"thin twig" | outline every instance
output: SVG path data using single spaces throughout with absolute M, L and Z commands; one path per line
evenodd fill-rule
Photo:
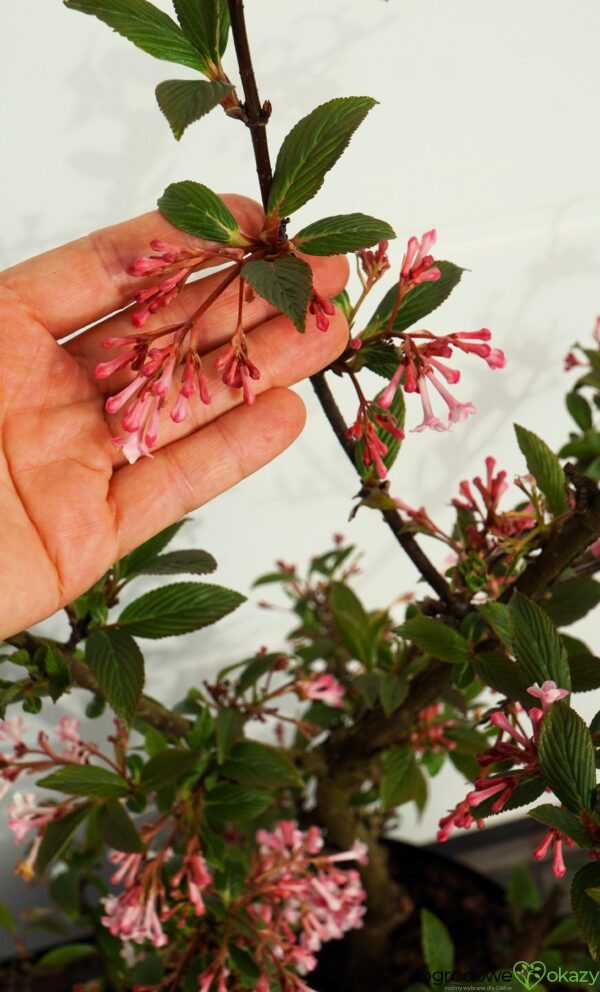
M 245 99 L 244 109 L 245 113 L 244 122 L 250 129 L 263 206 L 267 210 L 272 178 L 272 172 L 266 132 L 266 126 L 270 113 L 270 104 L 261 104 L 255 77 L 245 22 L 243 0 L 228 0 L 233 38 Z

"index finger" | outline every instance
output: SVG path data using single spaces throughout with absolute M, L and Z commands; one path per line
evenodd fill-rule
M 186 247 L 202 245 L 201 240 L 173 227 L 157 210 L 133 219 L 101 229 L 66 245 L 51 250 L 0 273 L 0 283 L 12 290 L 28 305 L 33 315 L 55 338 L 62 338 L 110 314 L 131 302 L 134 292 L 145 287 L 147 281 L 128 275 L 126 269 L 137 256 L 150 253 L 149 243 L 154 237 Z M 260 233 L 264 214 L 261 205 L 247 197 L 232 194 L 222 196 L 244 232 L 251 235 Z

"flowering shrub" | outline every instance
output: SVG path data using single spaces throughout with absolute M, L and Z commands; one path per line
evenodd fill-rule
M 94 937 L 47 953 L 39 967 L 62 966 L 89 957 L 90 981 L 72 988 L 184 992 L 308 992 L 323 944 L 344 938 L 367 961 L 385 962 L 386 943 L 412 912 L 383 842 L 404 804 L 426 805 L 429 781 L 450 761 L 467 780 L 466 795 L 439 821 L 439 841 L 505 810 L 534 805 L 529 814 L 548 829 L 531 858 L 551 857 L 555 877 L 566 874 L 563 844 L 588 856 L 573 877 L 572 906 L 577 927 L 594 955 L 600 953 L 600 827 L 596 781 L 598 718 L 588 725 L 572 705 L 572 694 L 600 687 L 600 663 L 586 644 L 562 631 L 600 603 L 600 586 L 593 576 L 600 566 L 600 441 L 593 414 L 600 403 L 600 331 L 594 329 L 595 347 L 573 346 L 564 364 L 580 376 L 565 401 L 576 429 L 558 454 L 528 428 L 515 425 L 524 468 L 511 498 L 508 476 L 489 455 L 482 476 L 459 482 L 450 531 L 403 501 L 399 480 L 387 478 L 408 432 L 445 431 L 476 413 L 473 403 L 455 396 L 461 355 L 474 356 L 499 371 L 506 361 L 487 328 L 435 334 L 422 325 L 462 280 L 463 268 L 433 255 L 436 231 L 409 237 L 399 273 L 387 257 L 392 226 L 359 212 L 328 217 L 288 234 L 295 212 L 313 197 L 376 101 L 366 97 L 339 97 L 316 108 L 289 131 L 272 170 L 265 128 L 272 108 L 258 100 L 241 0 L 173 0 L 178 23 L 144 0 L 64 0 L 67 7 L 95 15 L 146 52 L 197 70 L 205 79 L 163 82 L 157 100 L 178 140 L 190 124 L 219 106 L 251 131 L 263 207 L 252 227 L 239 224 L 222 197 L 191 179 L 169 185 L 157 203 L 172 231 L 169 241 L 157 236 L 126 263 L 131 285 L 131 333 L 104 338 L 101 346 L 113 355 L 95 366 L 98 380 L 110 379 L 105 415 L 118 418 L 113 440 L 130 463 L 151 455 L 160 438 L 229 388 L 251 406 L 260 376 L 247 311 L 258 301 L 288 319 L 290 333 L 303 333 L 308 322 L 325 335 L 339 313 L 349 326 L 344 349 L 328 370 L 351 381 L 359 404 L 355 421 L 346 425 L 323 371 L 311 379 L 324 413 L 361 482 L 355 508 L 377 512 L 430 590 L 409 598 L 402 623 L 390 607 L 367 611 L 351 586 L 358 567 L 355 549 L 337 534 L 332 548 L 311 559 L 305 575 L 284 561 L 255 585 L 273 585 L 286 597 L 295 623 L 285 651 L 261 651 L 192 686 L 173 710 L 145 695 L 142 641 L 201 630 L 242 606 L 242 594 L 201 580 L 167 582 L 132 599 L 129 587 L 141 576 L 207 575 L 217 564 L 205 550 L 164 551 L 183 523 L 169 527 L 98 575 L 93 587 L 65 606 L 72 633 L 65 643 L 28 631 L 5 630 L 6 659 L 24 670 L 24 677 L 0 681 L 0 793 L 16 843 L 30 845 L 15 869 L 26 881 L 46 876 L 64 922 L 76 923 Z M 35 733 L 32 717 L 74 686 L 92 693 L 86 715 L 97 718 L 108 704 L 114 714 L 114 731 L 103 746 L 81 738 L 78 720 L 61 718 L 53 734 Z M 309 258 L 354 254 L 360 290 L 328 299 L 315 289 Z M 202 362 L 203 316 L 227 294 L 235 294 L 237 316 L 227 344 L 210 365 Z M 454 960 L 447 931 L 424 907 L 423 942 L 425 962 Z M 203 302 L 183 320 L 175 302 L 193 277 L 207 281 Z M 244 87 L 243 100 L 222 66 L 231 31 Z M 443 573 L 430 560 L 421 539 L 443 543 L 450 557 Z M 391 284 L 365 321 L 362 306 L 384 277 Z M 365 395 L 372 372 L 384 380 L 372 400 Z M 536 931 L 544 937 L 556 918 L 548 911 Z M 418 392 L 423 420 L 405 403 Z M 6 906 L 0 916 L 9 930 L 17 927 Z M 5 712 L 18 704 L 29 718 Z

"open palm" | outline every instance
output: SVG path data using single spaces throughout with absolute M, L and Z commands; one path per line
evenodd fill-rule
M 186 244 L 194 240 L 173 228 L 156 212 L 110 227 L 0 273 L 0 518 L 3 524 L 0 551 L 0 637 L 9 635 L 50 615 L 90 587 L 113 562 L 161 529 L 261 467 L 288 446 L 304 425 L 302 400 L 285 388 L 323 367 L 341 351 L 347 340 L 347 325 L 337 312 L 326 335 L 318 331 L 309 317 L 306 336 L 299 335 L 289 321 L 258 297 L 245 309 L 252 357 L 261 370 L 256 404 L 249 409 L 241 403 L 239 392 L 220 384 L 212 358 L 231 335 L 236 322 L 238 290 L 235 282 L 201 319 L 205 370 L 215 399 L 209 407 L 192 403 L 191 416 L 180 425 L 165 417 L 159 446 L 154 455 L 129 466 L 110 438 L 119 431 L 104 415 L 104 399 L 128 379 L 95 380 L 94 365 L 108 356 L 99 346 L 103 337 L 131 333 L 129 312 L 119 312 L 142 284 L 125 273 L 126 264 L 145 251 L 152 236 Z M 348 273 L 345 258 L 311 259 L 317 290 L 327 298 L 341 291 Z M 173 317 L 156 317 L 156 326 L 191 315 L 220 278 L 210 275 L 185 288 L 172 307 Z M 244 231 L 260 231 L 261 207 L 244 197 L 224 197 Z M 96 321 L 92 328 L 71 336 Z

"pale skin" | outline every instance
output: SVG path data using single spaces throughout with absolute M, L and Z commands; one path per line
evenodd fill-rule
M 201 319 L 205 372 L 214 400 L 209 407 L 192 398 L 191 417 L 175 425 L 165 412 L 155 456 L 128 465 L 111 438 L 119 432 L 118 417 L 106 418 L 103 401 L 128 381 L 128 372 L 98 381 L 93 374 L 96 364 L 118 354 L 99 347 L 103 337 L 134 333 L 126 307 L 135 291 L 150 283 L 126 275 L 125 268 L 137 255 L 148 254 L 152 236 L 185 245 L 199 242 L 174 229 L 157 213 L 150 213 L 108 228 L 0 272 L 0 521 L 0 637 L 7 637 L 45 618 L 87 590 L 112 563 L 163 528 L 253 473 L 287 448 L 303 429 L 305 414 L 303 403 L 288 387 L 324 367 L 340 353 L 347 341 L 348 329 L 342 314 L 336 313 L 326 334 L 317 330 L 309 314 L 305 336 L 259 297 L 245 307 L 244 323 L 249 332 L 250 356 L 262 371 L 254 406 L 243 405 L 240 392 L 224 385 L 212 365 L 235 327 L 238 299 L 236 282 Z M 222 277 L 215 274 L 185 288 L 168 310 L 153 316 L 150 328 L 177 321 L 193 313 Z M 328 299 L 341 291 L 349 274 L 346 258 L 311 259 L 317 291 Z M 250 199 L 233 195 L 224 197 L 243 231 L 259 233 L 262 209 Z M 64 339 L 97 320 L 103 322 L 64 343 Z

